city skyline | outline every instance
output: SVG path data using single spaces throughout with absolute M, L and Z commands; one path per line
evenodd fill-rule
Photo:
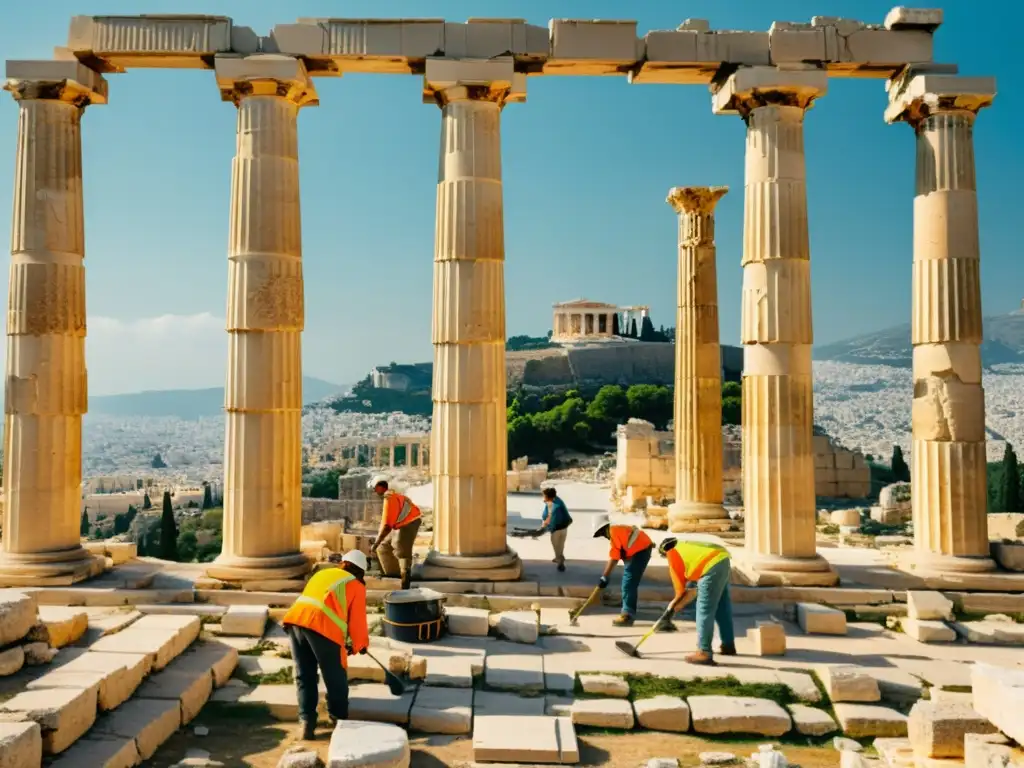
M 729 185 L 718 211 L 719 302 L 722 343 L 738 344 L 742 236 L 744 126 L 738 117 L 712 116 L 709 93 L 701 86 L 628 85 L 624 78 L 543 77 L 529 79 L 526 103 L 507 106 L 502 117 L 505 206 L 507 333 L 543 335 L 550 328 L 551 304 L 580 296 L 613 303 L 650 305 L 655 325 L 674 325 L 677 218 L 663 200 L 670 186 L 697 184 Z M 87 360 L 92 394 L 221 386 L 228 354 L 224 316 L 230 172 L 235 136 L 235 107 L 221 102 L 210 71 L 137 70 L 110 76 L 110 104 L 88 108 L 83 123 L 89 329 Z M 351 75 L 317 80 L 321 106 L 304 109 L 299 120 L 306 298 L 305 374 L 349 384 L 378 364 L 429 360 L 432 263 L 439 110 L 420 102 L 421 77 Z M 883 122 L 884 80 L 830 80 L 830 90 L 807 115 L 806 131 L 815 339 L 820 344 L 909 322 L 914 151 L 912 130 Z M 1000 95 L 978 118 L 976 138 L 985 315 L 1017 309 L 1024 287 L 1014 283 L 1014 174 L 1024 157 L 1013 130 L 1021 77 L 1011 65 L 1014 17 L 1024 22 L 1024 10 L 1005 4 L 987 3 L 1008 22 L 986 30 L 986 45 L 978 45 L 975 4 L 945 2 L 945 22 L 936 35 L 936 61 L 958 63 L 963 75 L 996 76 Z M 683 14 L 669 2 L 651 2 L 642 13 L 622 2 L 468 3 L 451 0 L 428 4 L 352 2 L 343 11 L 349 17 L 525 16 L 530 23 L 545 24 L 550 17 L 637 18 L 638 32 L 675 27 L 686 16 L 708 18 L 714 28 L 767 29 L 773 20 L 808 21 L 811 14 L 844 16 L 879 24 L 893 2 L 778 2 L 754 9 L 742 3 L 692 2 Z M 181 13 L 174 2 L 55 2 L 42 9 L 24 8 L 19 24 L 0 31 L 7 58 L 44 58 L 65 41 L 71 15 L 98 13 Z M 339 15 L 334 3 L 306 1 L 284 7 L 281 3 L 201 2 L 188 10 L 226 15 L 261 32 L 301 16 Z M 18 109 L 7 96 L 0 107 L 0 210 L 10 210 Z

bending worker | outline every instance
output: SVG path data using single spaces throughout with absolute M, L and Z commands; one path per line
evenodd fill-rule
M 598 515 L 594 522 L 594 538 L 603 537 L 609 539 L 611 543 L 609 558 L 598 585 L 602 590 L 608 586 L 608 578 L 620 560 L 623 562 L 624 568 L 621 585 L 622 597 L 622 613 L 611 622 L 616 626 L 632 626 L 637 610 L 639 584 L 648 565 L 654 545 L 649 536 L 638 527 L 627 525 L 611 525 L 608 515 Z
M 324 679 L 328 712 L 334 720 L 348 719 L 347 654 L 352 653 L 365 654 L 369 643 L 364 577 L 367 566 L 367 557 L 361 551 L 351 551 L 343 556 L 332 555 L 331 563 L 340 562 L 340 566 L 323 569 L 313 575 L 283 620 L 290 642 L 295 666 L 300 720 L 303 726 L 303 740 L 314 740 L 317 720 L 318 690 L 318 668 Z
M 386 477 L 379 475 L 372 478 L 369 485 L 377 495 L 383 498 L 383 511 L 380 529 L 371 548 L 376 553 L 385 577 L 401 577 L 401 589 L 408 589 L 410 585 L 414 543 L 422 522 L 420 509 L 406 496 L 389 489 L 389 483 Z
M 698 650 L 684 659 L 690 664 L 713 665 L 712 644 L 715 624 L 717 623 L 721 642 L 719 653 L 728 656 L 736 655 L 735 640 L 730 592 L 731 562 L 727 551 L 719 545 L 698 541 L 678 540 L 670 536 L 659 544 L 659 552 L 667 559 L 676 594 L 669 606 L 670 615 L 696 598 L 696 622 L 698 634 Z M 687 591 L 686 584 L 696 582 L 696 588 Z

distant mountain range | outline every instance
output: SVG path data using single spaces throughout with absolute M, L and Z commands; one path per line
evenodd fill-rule
M 878 364 L 910 368 L 912 364 L 912 350 L 909 324 L 907 324 L 814 348 L 814 359 L 863 364 Z M 1024 363 L 1024 311 L 1020 310 L 1009 314 L 984 318 L 984 338 L 981 350 L 982 364 L 986 367 L 1008 363 Z
M 89 397 L 89 413 L 116 416 L 174 416 L 184 419 L 219 416 L 223 413 L 224 399 L 224 388 L 190 389 L 148 391 L 118 395 L 94 396 Z M 303 376 L 303 403 L 311 403 L 345 391 L 348 387 L 311 377 Z

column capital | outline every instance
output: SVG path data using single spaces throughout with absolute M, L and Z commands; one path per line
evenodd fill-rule
M 423 103 L 442 105 L 456 101 L 488 101 L 498 103 L 500 107 L 509 102 L 526 102 L 526 74 L 516 72 L 513 57 L 503 57 L 492 59 L 452 59 L 438 58 L 426 58 L 423 92 Z
M 810 108 L 814 100 L 827 92 L 829 78 L 824 70 L 815 68 L 801 69 L 781 69 L 773 67 L 742 67 L 719 81 L 712 82 L 712 106 L 714 114 L 738 114 L 745 117 L 756 108 L 766 106 L 794 106 L 805 110 Z
M 670 189 L 666 201 L 678 214 L 689 213 L 695 213 L 712 214 L 718 202 L 730 189 L 726 186 L 718 186 L 716 187 L 674 187 Z
M 108 84 L 103 76 L 75 60 L 16 60 L 6 62 L 6 82 L 3 88 L 10 92 L 16 101 L 40 99 L 63 101 L 82 107 L 92 104 L 107 104 Z
M 272 54 L 263 54 L 245 57 L 229 56 L 216 56 L 214 68 L 217 84 L 222 100 L 237 104 L 247 96 L 278 96 L 294 102 L 298 107 L 319 105 L 318 95 L 302 61 L 294 57 Z
M 884 116 L 887 123 L 906 122 L 915 126 L 930 115 L 947 112 L 969 112 L 975 115 L 983 108 L 991 105 L 996 94 L 996 81 L 994 77 L 967 77 L 950 74 L 920 72 L 909 69 L 888 83 L 889 103 Z

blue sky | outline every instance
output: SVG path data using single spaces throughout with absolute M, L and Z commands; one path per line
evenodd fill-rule
M 551 326 L 551 303 L 581 297 L 625 304 L 650 304 L 655 325 L 675 323 L 676 223 L 664 195 L 674 185 L 730 185 L 731 191 L 718 206 L 719 295 L 722 342 L 738 343 L 740 312 L 744 126 L 738 117 L 713 116 L 708 91 L 698 86 L 629 85 L 624 78 L 531 77 L 526 103 L 507 106 L 503 118 L 508 333 L 544 334 Z M 90 389 L 95 395 L 151 388 L 217 386 L 223 382 L 227 340 L 223 328 L 230 173 L 235 137 L 235 107 L 220 100 L 210 71 L 134 70 L 110 79 L 110 104 L 87 109 L 84 124 Z M 337 382 L 353 382 L 376 363 L 429 360 L 433 234 L 440 113 L 421 102 L 418 76 L 351 75 L 317 81 L 321 105 L 303 110 L 299 121 L 306 299 L 305 372 Z M 884 80 L 835 80 L 807 117 L 806 136 L 816 342 L 823 343 L 909 321 L 914 145 L 910 127 L 884 124 Z M 263 33 L 302 16 L 389 17 L 521 17 L 543 26 L 551 18 L 637 18 L 640 31 L 675 28 L 685 17 L 708 18 L 715 29 L 767 29 L 773 20 L 806 21 L 813 15 L 842 16 L 880 24 L 893 2 L 870 0 L 641 0 L 416 0 L 162 2 L 155 0 L 51 0 L 21 4 L 0 29 L 0 49 L 7 58 L 46 58 L 66 40 L 68 21 L 74 14 L 201 13 L 226 15 Z M 936 61 L 959 63 L 962 74 L 998 77 L 996 105 L 980 114 L 976 131 L 982 246 L 982 278 L 986 314 L 1010 312 L 1024 296 L 1017 178 L 1024 166 L 1019 130 L 1022 81 L 1017 53 L 1024 8 L 1014 1 L 948 0 L 936 41 Z M 18 115 L 12 98 L 0 101 L 0 210 L 10 210 Z

